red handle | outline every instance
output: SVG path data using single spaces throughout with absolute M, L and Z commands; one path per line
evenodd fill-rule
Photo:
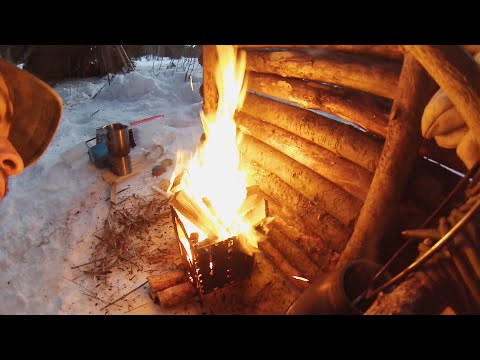
M 151 117 L 135 121 L 131 122 L 130 125 L 130 126 L 134 126 L 153 120 L 158 118 L 162 118 L 166 117 L 162 114 L 163 115 L 158 115 Z

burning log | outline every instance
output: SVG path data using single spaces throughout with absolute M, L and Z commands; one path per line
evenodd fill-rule
M 240 113 L 236 115 L 237 125 L 244 132 L 262 141 L 302 164 L 334 183 L 360 200 L 364 201 L 367 195 L 373 175 L 372 173 L 357 165 L 311 142 L 305 140 L 287 131 L 251 116 L 244 113 Z
M 276 74 L 285 77 L 292 77 L 334 84 L 363 91 L 383 97 L 392 99 L 396 90 L 401 67 L 395 63 L 374 59 L 362 59 L 355 55 L 332 52 L 319 52 L 313 57 L 302 52 L 290 51 L 277 52 L 265 51 L 248 51 L 247 56 L 247 70 L 262 73 Z
M 276 226 L 273 223 L 270 227 L 268 234 L 269 241 L 279 250 L 290 263 L 301 271 L 304 276 L 311 280 L 312 280 L 322 273 L 321 272 L 318 266 L 296 245 L 295 241 L 291 239 Z
M 324 240 L 327 247 L 335 250 L 341 252 L 347 243 L 350 236 L 348 229 L 344 227 L 341 223 L 330 214 L 316 206 L 299 192 L 284 182 L 277 176 L 264 169 L 257 164 L 249 161 L 243 163 L 248 167 L 251 178 L 251 182 L 258 184 L 263 192 L 275 199 L 278 203 L 282 205 L 281 209 L 286 213 L 288 218 L 294 215 L 303 221 L 295 223 L 299 224 L 304 223 L 306 231 Z
M 217 238 L 218 230 L 218 226 L 211 219 L 202 208 L 201 205 L 196 202 L 187 195 L 184 191 L 181 190 L 177 192 L 170 198 L 169 203 L 194 225 L 203 232 L 211 239 Z
M 296 189 L 313 202 L 332 215 L 347 227 L 352 226 L 355 222 L 362 206 L 361 201 L 351 195 L 316 173 L 287 156 L 260 141 L 259 141 L 248 135 L 244 135 L 242 140 L 239 146 L 242 153 L 248 158 L 258 163 L 263 167 L 276 175 L 289 185 Z
M 189 300 L 195 296 L 197 292 L 190 280 L 170 287 L 160 291 L 156 293 L 161 306 L 166 307 L 171 307 L 180 304 Z
M 248 94 L 245 100 L 242 108 L 242 112 L 263 120 L 275 126 L 288 131 L 314 143 L 359 165 L 373 173 L 375 169 L 382 150 L 382 142 L 375 138 L 352 127 L 317 114 L 288 104 L 283 103 L 264 97 L 253 94 Z
M 259 243 L 259 247 L 262 252 L 268 256 L 273 263 L 284 275 L 294 286 L 301 290 L 305 289 L 309 286 L 309 282 L 306 282 L 295 279 L 294 276 L 300 276 L 302 275 L 300 271 L 292 266 L 276 248 L 268 241 L 264 241 Z
M 384 109 L 379 101 L 373 96 L 348 89 L 342 88 L 337 88 L 313 82 L 306 82 L 298 79 L 288 78 L 283 78 L 279 76 L 270 74 L 263 74 L 251 72 L 249 76 L 248 89 L 297 104 L 304 108 L 323 111 L 337 116 L 378 135 L 385 136 L 388 123 L 387 110 Z
M 423 110 L 435 89 L 435 85 L 412 55 L 406 54 L 398 90 L 394 104 L 385 145 L 366 200 L 354 229 L 352 236 L 340 258 L 337 267 L 345 266 L 350 262 L 361 257 L 375 258 L 379 242 L 391 221 L 399 203 L 411 169 L 417 155 L 421 140 L 420 123 Z
M 156 293 L 170 287 L 187 280 L 187 273 L 181 269 L 176 271 L 169 271 L 159 275 L 148 276 L 148 280 L 152 293 Z
M 364 55 L 370 55 L 373 57 L 379 57 L 395 61 L 403 61 L 403 49 L 401 45 L 239 45 L 240 48 L 249 49 L 264 49 L 268 48 L 289 49 L 321 49 L 338 51 L 348 53 Z M 473 45 L 472 47 L 477 45 Z

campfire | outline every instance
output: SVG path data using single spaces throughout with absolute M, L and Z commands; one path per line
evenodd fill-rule
M 241 108 L 246 92 L 245 70 L 246 64 L 246 55 L 232 46 L 217 46 L 218 60 L 216 68 L 215 78 L 219 93 L 218 107 L 215 112 L 200 113 L 205 136 L 203 141 L 192 156 L 184 152 L 179 152 L 169 191 L 172 214 L 180 247 L 189 264 L 190 279 L 200 294 L 204 295 L 250 276 L 253 265 L 254 255 L 258 248 L 258 242 L 263 240 L 268 230 L 267 225 L 271 219 L 267 217 L 265 200 L 254 187 L 247 187 L 246 172 L 240 168 L 240 153 L 237 146 L 239 140 L 234 119 L 234 113 Z

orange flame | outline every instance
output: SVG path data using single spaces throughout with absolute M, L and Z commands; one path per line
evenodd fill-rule
M 247 196 L 247 177 L 245 172 L 240 170 L 240 156 L 237 144 L 237 133 L 234 118 L 235 111 L 240 109 L 246 94 L 245 70 L 246 66 L 246 55 L 244 51 L 240 52 L 233 46 L 217 46 L 218 60 L 215 71 L 216 83 L 219 94 L 219 98 L 217 111 L 208 114 L 200 113 L 205 135 L 205 140 L 197 149 L 196 153 L 191 157 L 186 151 L 178 151 L 177 156 L 176 167 L 172 177 L 171 185 L 178 174 L 184 171 L 184 175 L 179 185 L 175 187 L 175 191 L 182 190 L 204 210 L 209 220 L 215 224 L 217 241 L 222 241 L 238 235 L 247 250 L 252 251 L 258 248 L 257 244 L 262 238 L 242 212 L 241 208 Z M 198 229 L 184 217 L 179 214 L 188 234 L 195 232 L 199 234 L 199 243 L 208 237 Z M 188 241 L 181 241 L 185 246 Z

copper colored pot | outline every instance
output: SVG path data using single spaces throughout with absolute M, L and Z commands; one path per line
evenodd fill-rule
M 353 302 L 360 294 L 366 290 L 375 274 L 381 269 L 380 265 L 374 262 L 367 260 L 357 260 L 341 268 L 333 271 L 322 276 L 312 283 L 294 303 L 290 307 L 285 314 L 290 315 L 348 315 L 361 314 L 369 308 L 373 301 L 361 301 L 355 305 Z M 385 274 L 377 280 L 382 283 L 391 277 L 387 274 Z

